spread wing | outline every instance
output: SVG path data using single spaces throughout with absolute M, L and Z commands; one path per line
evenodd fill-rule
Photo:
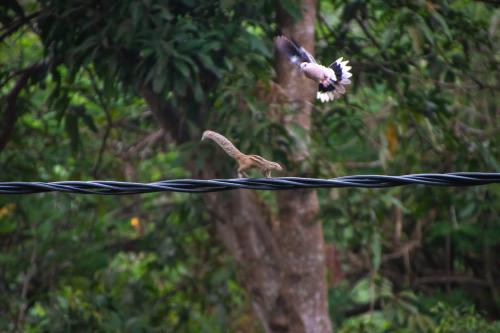
M 312 63 L 316 63 L 314 57 L 309 53 L 295 41 L 291 40 L 284 36 L 277 36 L 274 40 L 276 48 L 282 53 L 286 55 L 291 62 L 297 65 L 304 62 Z
M 318 89 L 317 98 L 324 102 L 328 101 L 333 100 L 341 95 L 345 93 L 345 86 L 351 83 L 351 80 L 349 79 L 353 74 L 349 72 L 352 66 L 347 66 L 348 61 L 341 61 L 344 59 L 341 57 L 329 66 L 335 74 L 336 80 L 331 80 L 327 83 L 320 83 Z

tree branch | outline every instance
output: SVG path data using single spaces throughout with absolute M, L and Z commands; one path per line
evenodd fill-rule
M 28 83 L 31 78 L 39 74 L 47 68 L 48 61 L 42 61 L 28 67 L 22 71 L 19 78 L 14 86 L 8 94 L 4 98 L 4 112 L 2 124 L 3 125 L 0 134 L 0 152 L 2 151 L 10 139 L 13 132 L 13 129 L 19 114 L 16 107 L 19 95 L 22 90 Z
M 26 16 L 24 16 L 13 22 L 8 26 L 3 29 L 2 28 L 2 32 L 0 36 L 0 42 L 1 42 L 20 29 L 23 25 L 27 24 L 31 26 L 30 21 L 35 18 L 38 17 L 41 12 L 40 11 L 36 11 L 36 12 L 30 14 Z
M 181 118 L 177 111 L 172 108 L 162 97 L 152 91 L 152 88 L 148 86 L 143 86 L 139 93 L 150 107 L 153 114 L 159 123 L 167 132 L 171 134 L 173 140 L 179 143 L 183 143 L 189 140 L 189 135 L 186 127 L 182 125 Z

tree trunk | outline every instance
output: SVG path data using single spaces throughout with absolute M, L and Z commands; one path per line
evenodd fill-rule
M 315 191 L 306 190 L 283 191 L 278 193 L 278 217 L 273 217 L 268 207 L 254 191 L 243 190 L 204 194 L 206 206 L 216 224 L 217 234 L 230 254 L 238 265 L 238 277 L 251 299 L 253 310 L 263 326 L 265 332 L 303 333 L 308 332 L 332 332 L 327 306 L 327 293 L 322 226 L 316 220 L 318 209 L 318 200 Z M 310 102 L 314 96 L 315 90 L 314 84 L 303 77 L 297 69 L 290 66 L 287 60 L 279 58 L 277 64 L 278 82 L 285 91 L 287 97 L 284 103 L 296 105 L 295 116 L 285 120 L 286 124 L 293 123 L 302 127 L 308 132 L 310 127 Z M 299 21 L 294 21 L 281 10 L 279 14 L 283 32 L 299 42 L 312 52 L 314 47 L 315 0 L 303 0 L 302 5 L 303 18 Z M 175 127 L 175 110 L 170 109 L 147 87 L 140 92 L 157 117 L 161 125 L 179 141 L 183 141 Z M 211 165 L 206 165 L 200 174 L 194 176 L 206 179 L 217 178 Z M 293 157 L 298 163 L 308 155 L 306 141 Z
M 294 322 L 290 322 L 288 332 L 331 332 L 332 328 L 328 312 L 326 274 L 322 225 L 316 221 L 319 205 L 316 191 L 312 190 L 295 190 L 278 192 L 279 222 L 279 234 L 277 239 L 282 256 L 281 261 L 285 263 L 282 267 L 281 295 L 290 306 L 291 318 L 296 318 Z M 286 93 L 287 102 L 294 106 L 294 115 L 284 121 L 301 127 L 307 135 L 293 157 L 298 162 L 304 160 L 309 154 L 308 150 L 310 125 L 311 101 L 314 100 L 317 87 L 315 83 L 305 78 L 303 74 L 283 56 L 279 55 L 276 67 L 278 76 L 277 81 Z M 316 17 L 316 0 L 304 0 L 300 1 L 302 17 L 301 21 L 296 21 L 282 9 L 278 9 L 278 20 L 283 34 L 294 39 L 307 50 L 314 54 L 314 36 Z

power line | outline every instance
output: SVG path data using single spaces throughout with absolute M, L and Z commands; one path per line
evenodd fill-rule
M 115 195 L 123 195 L 156 192 L 178 192 L 197 193 L 212 192 L 239 189 L 266 190 L 290 190 L 304 188 L 342 188 L 347 187 L 370 188 L 381 188 L 408 185 L 447 186 L 473 186 L 500 183 L 500 173 L 463 172 L 441 174 L 431 173 L 396 176 L 382 175 L 361 175 L 345 176 L 328 179 L 304 178 L 297 177 L 261 178 L 215 179 L 208 180 L 190 179 L 181 179 L 160 181 L 151 183 L 142 183 L 111 181 L 70 181 L 48 182 L 0 182 L 0 194 L 26 194 L 48 192 L 58 192 L 84 194 Z

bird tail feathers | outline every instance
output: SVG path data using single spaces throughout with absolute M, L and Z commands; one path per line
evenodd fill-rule
M 349 61 L 347 60 L 343 61 L 342 57 L 333 62 L 329 67 L 335 72 L 335 80 L 331 80 L 326 84 L 320 83 L 318 89 L 317 98 L 322 102 L 326 102 L 331 101 L 340 96 L 346 92 L 345 86 L 351 84 L 350 76 L 351 78 L 352 74 L 350 71 L 352 67 L 347 65 Z

